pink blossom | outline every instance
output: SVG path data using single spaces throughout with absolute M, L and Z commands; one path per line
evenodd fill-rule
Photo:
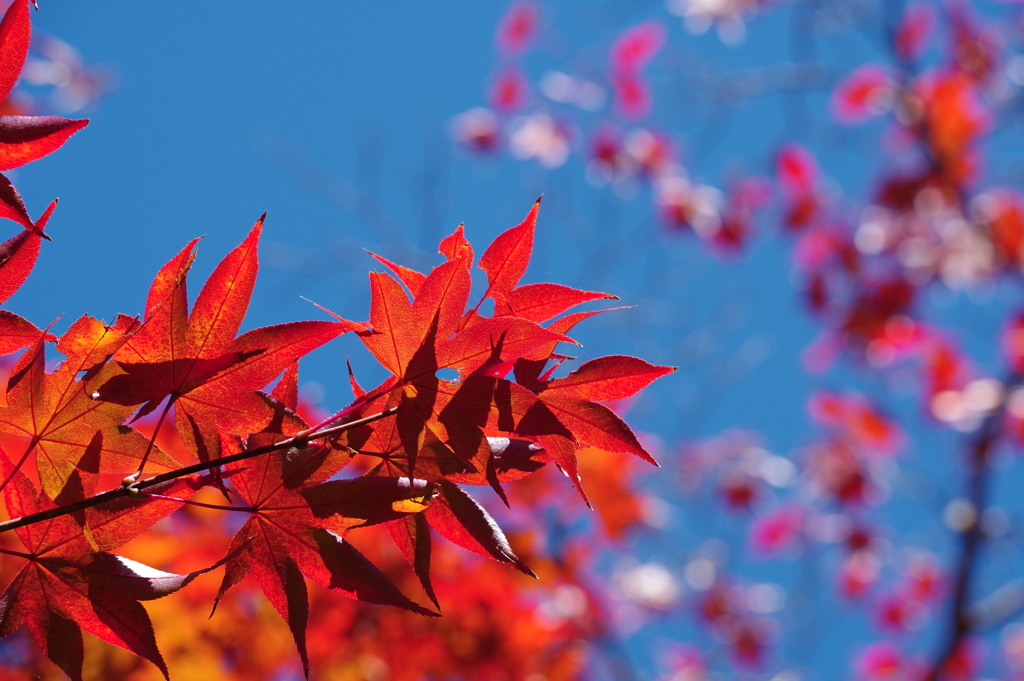
M 509 64 L 505 66 L 495 79 L 491 87 L 490 98 L 492 107 L 502 113 L 510 113 L 521 109 L 526 102 L 529 86 L 525 77 L 516 65 Z
M 642 75 L 630 72 L 612 74 L 612 84 L 616 114 L 627 120 L 636 121 L 645 118 L 649 113 L 652 107 L 653 100 L 650 87 Z
M 787 144 L 779 151 L 776 161 L 777 178 L 783 194 L 790 199 L 800 198 L 813 193 L 819 181 L 819 170 L 813 155 L 805 148 L 796 144 Z
M 896 33 L 895 40 L 897 50 L 904 59 L 914 59 L 920 56 L 933 32 L 936 21 L 934 10 L 930 2 L 920 1 L 908 7 L 905 12 L 901 23 Z
M 666 30 L 663 25 L 656 21 L 647 21 L 627 29 L 617 38 L 612 47 L 610 59 L 613 72 L 618 73 L 629 72 L 634 74 L 648 64 L 664 43 Z
M 834 117 L 840 122 L 850 124 L 860 123 L 872 116 L 884 112 L 891 104 L 893 93 L 893 84 L 889 73 L 883 68 L 874 64 L 866 64 L 856 69 L 836 86 L 832 96 L 831 109 Z
M 784 505 L 756 518 L 751 525 L 748 536 L 751 547 L 757 556 L 764 558 L 775 556 L 793 546 L 800 538 L 803 526 L 804 512 L 798 505 Z
M 517 56 L 527 51 L 535 38 L 540 9 L 537 3 L 526 0 L 515 0 L 500 20 L 495 38 L 498 50 L 502 54 L 508 56 Z
M 854 662 L 854 666 L 859 677 L 865 681 L 897 681 L 902 678 L 903 658 L 896 645 L 888 641 L 882 641 L 868 645 L 859 653 Z

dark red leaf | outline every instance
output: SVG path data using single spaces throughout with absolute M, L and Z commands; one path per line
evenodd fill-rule
M 0 171 L 18 167 L 47 155 L 61 147 L 70 136 L 87 125 L 89 121 L 85 119 L 73 120 L 52 116 L 31 117 L 27 116 L 0 116 Z
M 675 371 L 674 367 L 652 365 L 645 361 L 634 357 L 614 355 L 599 358 L 587 362 L 567 377 L 553 380 L 546 385 L 545 391 L 558 392 L 582 399 L 596 401 L 610 401 L 628 398 L 658 378 Z
M 402 554 L 413 569 L 427 595 L 440 612 L 440 606 L 431 582 L 430 574 L 431 539 L 429 525 L 423 513 L 416 513 L 387 523 L 386 525 L 392 538 Z
M 5 302 L 20 288 L 34 267 L 39 253 L 41 238 L 38 234 L 28 230 L 24 230 L 15 236 L 0 244 L 0 303 Z
M 532 571 L 515 556 L 505 536 L 492 517 L 469 495 L 460 487 L 454 483 L 442 480 L 440 484 L 441 494 L 424 513 L 429 524 L 443 536 L 454 543 L 479 555 L 509 564 L 525 574 L 536 577 Z

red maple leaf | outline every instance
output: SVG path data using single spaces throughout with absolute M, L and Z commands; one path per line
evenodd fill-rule
M 261 431 L 271 419 L 272 410 L 259 391 L 296 359 L 354 327 L 349 323 L 306 321 L 259 328 L 235 338 L 246 312 L 258 269 L 257 246 L 263 223 L 262 216 L 245 240 L 222 260 L 205 284 L 189 314 L 185 277 L 195 256 L 195 239 L 159 271 L 149 292 L 144 323 L 113 356 L 119 372 L 97 390 L 101 400 L 129 406 L 142 405 L 138 416 L 147 414 L 168 398 L 163 414 L 174 404 L 177 430 L 192 453 L 205 462 L 217 457 L 220 444 L 218 431 L 242 434 Z
M 73 120 L 50 116 L 0 116 L 0 170 L 7 170 L 21 166 L 51 153 L 60 147 L 73 134 L 87 125 L 89 120 Z M 25 63 L 30 42 L 31 28 L 28 0 L 15 0 L 8 8 L 0 24 L 0 101 L 6 99 L 15 85 Z M 29 230 L 36 231 L 36 227 L 28 215 L 20 196 L 6 177 L 0 175 L 0 216 L 17 221 Z
M 115 325 L 108 327 L 98 320 L 84 315 L 71 326 L 58 343 L 58 349 L 66 355 L 65 361 L 51 374 L 45 372 L 45 334 L 38 333 L 34 343 L 15 363 L 7 389 L 8 406 L 0 408 L 0 431 L 28 438 L 26 448 L 15 466 L 19 469 L 32 453 L 36 454 L 37 471 L 44 491 L 53 498 L 62 491 L 86 452 L 95 451 L 100 463 L 100 472 L 125 474 L 136 471 L 147 452 L 155 470 L 167 471 L 177 467 L 176 462 L 139 433 L 122 425 L 132 412 L 133 408 L 94 399 L 95 390 L 117 369 L 103 362 L 125 342 L 126 335 L 139 325 L 135 319 L 121 316 Z M 3 476 L 5 485 L 10 476 Z
M 227 568 L 217 599 L 251 572 L 270 601 L 290 627 L 307 674 L 309 665 L 305 642 L 308 602 L 304 576 L 358 600 L 393 605 L 426 615 L 435 614 L 407 599 L 389 579 L 342 537 L 352 527 L 390 521 L 429 506 L 435 487 L 425 481 L 406 478 L 363 477 L 350 480 L 326 480 L 349 461 L 351 454 L 322 445 L 271 453 L 227 468 L 242 471 L 231 477 L 231 484 L 247 505 L 238 509 L 250 515 L 232 541 Z M 250 436 L 247 444 L 250 449 L 277 441 L 279 434 L 263 433 Z
M 63 516 L 16 529 L 26 551 L 3 551 L 27 561 L 0 597 L 0 636 L 4 636 L 25 625 L 43 652 L 75 681 L 82 681 L 83 630 L 153 662 L 168 677 L 167 669 L 158 649 L 149 617 L 139 601 L 156 599 L 174 592 L 213 567 L 184 575 L 167 573 L 110 553 L 181 506 L 204 482 L 193 476 L 149 488 L 160 498 L 123 498 L 85 510 L 81 514 Z M 13 518 L 46 510 L 55 505 L 45 493 L 39 493 L 26 475 L 16 471 L 6 453 L 0 448 L 0 460 L 5 476 L 11 476 L 12 482 L 5 490 L 8 512 Z M 58 504 L 73 503 L 94 493 L 99 467 L 81 466 L 57 499 Z

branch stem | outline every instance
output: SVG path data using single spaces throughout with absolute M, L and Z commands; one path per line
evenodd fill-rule
M 164 473 L 101 493 L 75 503 L 57 507 L 0 523 L 0 533 L 73 513 L 121 498 L 138 495 L 144 489 L 196 473 L 207 471 L 227 464 L 241 461 L 294 446 L 305 446 L 309 441 L 333 435 L 394 415 L 398 410 L 397 406 L 358 420 L 317 431 L 301 437 L 297 436 L 287 438 L 279 442 L 207 462 L 203 462 Z
M 999 439 L 1006 408 L 1005 402 L 986 417 L 969 447 L 968 472 L 966 495 L 974 511 L 974 521 L 961 532 L 959 557 L 953 585 L 952 598 L 949 614 L 949 632 L 924 681 L 937 681 L 949 660 L 955 655 L 965 636 L 973 630 L 976 624 L 970 598 L 970 590 L 984 536 L 981 524 L 981 519 L 988 503 L 990 482 L 990 460 L 992 451 Z M 1021 383 L 1022 377 L 1014 372 L 1004 383 L 1004 390 L 1007 395 Z

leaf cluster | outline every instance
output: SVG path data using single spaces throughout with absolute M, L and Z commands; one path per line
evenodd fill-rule
M 142 318 L 119 315 L 111 325 L 83 315 L 58 338 L 11 313 L 0 311 L 0 353 L 26 349 L 13 366 L 0 413 L 0 431 L 24 447 L 13 457 L 0 447 L 0 485 L 11 520 L 0 524 L 0 533 L 15 529 L 19 543 L 3 541 L 0 551 L 25 563 L 0 597 L 0 637 L 25 626 L 44 653 L 74 679 L 82 678 L 83 630 L 151 661 L 168 676 L 143 601 L 169 595 L 216 566 L 226 568 L 216 601 L 241 580 L 251 576 L 289 626 L 307 674 L 308 579 L 360 601 L 398 606 L 430 617 L 441 611 L 430 578 L 432 534 L 531 575 L 491 516 L 464 486 L 489 486 L 507 504 L 504 486 L 554 462 L 586 501 L 577 463 L 577 449 L 590 446 L 654 461 L 625 422 L 603 403 L 627 398 L 670 370 L 633 357 L 611 356 L 589 361 L 567 376 L 554 376 L 567 357 L 558 352 L 559 344 L 579 345 L 567 335 L 577 323 L 598 312 L 568 312 L 583 303 L 615 297 L 551 283 L 520 284 L 532 252 L 539 199 L 522 223 L 499 235 L 477 261 L 461 225 L 438 246 L 445 261 L 425 275 L 373 255 L 388 271 L 371 273 L 369 321 L 298 321 L 239 333 L 256 283 L 262 216 L 242 243 L 219 263 L 190 307 L 187 282 L 199 239 L 193 240 L 161 268 L 152 283 Z M 167 573 L 111 553 L 187 503 L 246 516 L 222 559 L 207 568 L 183 575 Z M 380 386 L 364 391 L 349 368 L 355 401 L 322 423 L 310 425 L 299 415 L 298 364 L 300 357 L 346 333 L 355 333 L 390 375 Z M 23 231 L 0 247 L 0 302 L 6 301 L 32 270 L 53 204 L 34 222 L 13 185 L 0 175 L 0 215 L 21 224 Z M 0 117 L 0 171 L 52 152 L 87 122 L 43 117 Z M 416 604 L 345 539 L 354 528 L 384 524 L 436 609 Z M 0 24 L 0 99 L 10 91 L 24 63 L 30 32 L 28 1 L 16 0 Z M 169 418 L 193 462 L 186 466 L 155 443 Z M 486 291 L 473 308 L 469 305 L 474 265 L 486 274 Z M 204 486 L 219 490 L 227 503 L 211 504 L 191 499 Z M 131 424 L 154 413 L 157 425 L 149 438 Z M 55 343 L 64 360 L 48 371 L 47 343 Z M 354 475 L 346 467 L 357 456 L 374 462 Z M 458 373 L 455 381 L 438 377 L 442 371 Z M 481 311 L 489 298 L 493 314 Z

